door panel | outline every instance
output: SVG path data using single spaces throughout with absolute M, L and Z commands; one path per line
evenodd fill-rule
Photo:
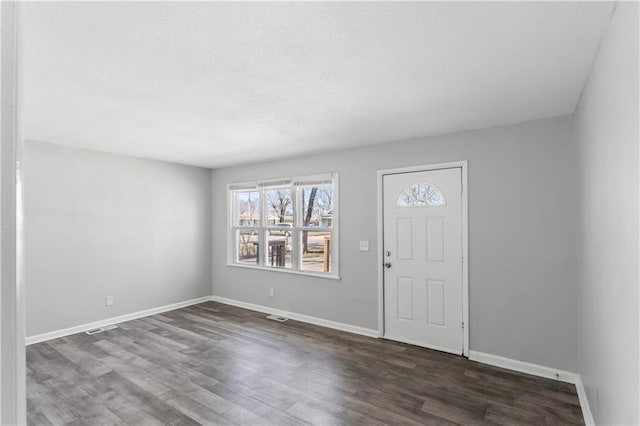
M 398 258 L 404 260 L 413 260 L 413 218 L 399 217 L 397 220 L 396 246 L 397 248 Z
M 413 321 L 413 306 L 414 302 L 413 297 L 414 297 L 413 286 L 413 280 L 409 278 L 398 277 L 398 284 L 397 288 L 398 292 L 398 318 L 400 319 L 409 320 Z
M 384 271 L 384 335 L 388 338 L 459 354 L 462 353 L 463 336 L 462 323 L 462 173 L 460 168 L 447 169 L 385 175 L 383 179 L 383 241 L 385 257 L 383 261 L 389 265 Z
M 426 237 L 427 245 L 427 262 L 444 262 L 444 217 L 434 217 L 432 218 L 427 218 L 427 233 Z
M 434 325 L 445 326 L 445 282 L 437 280 L 427 280 L 427 307 L 428 325 Z

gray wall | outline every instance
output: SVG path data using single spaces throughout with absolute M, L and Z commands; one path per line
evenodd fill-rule
M 576 115 L 576 133 L 578 144 L 580 195 L 578 321 L 578 372 L 582 378 L 596 424 L 639 424 L 639 326 L 638 322 L 639 302 L 638 285 L 639 281 L 638 204 L 639 200 L 638 155 L 639 128 L 638 3 L 619 3 L 606 31 Z
M 211 271 L 210 267 L 211 245 L 211 201 L 210 170 L 199 168 L 88 151 L 35 142 L 27 142 L 24 155 L 26 258 L 26 295 L 27 337 L 38 334 L 195 298 L 210 295 Z M 107 295 L 116 297 L 112 307 L 104 306 Z
M 519 125 L 390 144 L 266 163 L 213 170 L 213 200 L 226 200 L 226 185 L 235 182 L 336 171 L 340 173 L 340 281 L 267 271 L 241 269 L 226 266 L 227 209 L 224 202 L 213 203 L 213 295 L 225 297 L 372 329 L 378 329 L 377 268 L 376 170 L 466 159 L 469 163 L 469 192 L 471 349 L 570 371 L 575 371 L 576 349 L 576 329 L 575 178 L 572 117 L 564 117 Z M 358 240 L 369 240 L 373 251 L 358 252 Z M 275 287 L 275 298 L 268 297 L 268 287 Z

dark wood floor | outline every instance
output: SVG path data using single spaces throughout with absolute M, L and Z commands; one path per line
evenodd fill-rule
M 88 425 L 121 424 L 141 425 L 152 424 L 187 425 L 191 424 L 284 425 L 312 424 L 323 425 L 346 424 L 362 425 L 471 424 L 584 424 L 574 386 L 479 364 L 460 357 L 389 341 L 364 337 L 293 321 L 279 323 L 266 319 L 264 314 L 209 302 L 121 324 L 117 329 L 90 336 L 83 333 L 29 346 L 27 350 L 28 382 L 28 424 L 65 424 Z

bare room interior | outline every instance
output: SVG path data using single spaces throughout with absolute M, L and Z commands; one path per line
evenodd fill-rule
M 32 2 L 4 1 L 1 6 L 2 56 L 1 160 L 0 425 L 42 425 L 382 425 L 640 425 L 640 301 L 639 2 Z

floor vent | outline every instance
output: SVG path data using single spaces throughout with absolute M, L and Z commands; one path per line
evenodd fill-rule
M 280 322 L 284 322 L 288 320 L 288 318 L 275 315 L 270 315 L 266 317 L 268 319 Z
M 118 328 L 116 325 L 110 325 L 106 326 L 90 330 L 86 331 L 85 333 L 88 335 L 92 335 L 106 331 Z

